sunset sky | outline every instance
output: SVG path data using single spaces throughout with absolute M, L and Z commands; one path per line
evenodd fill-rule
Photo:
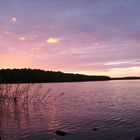
M 0 69 L 5 68 L 29 68 L 49 70 L 78 73 L 98 75 L 107 75 L 112 77 L 133 76 L 140 76 L 140 0 L 0 0 Z

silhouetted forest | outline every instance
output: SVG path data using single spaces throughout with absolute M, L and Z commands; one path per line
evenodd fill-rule
M 36 69 L 28 69 L 24 68 L 26 69 L 1 69 L 0 72 L 0 83 L 37 83 L 54 82 L 72 82 L 89 81 L 96 81 L 107 80 L 111 80 L 111 78 L 107 76 L 92 76 L 79 74 L 65 73 L 61 72 L 47 71 Z

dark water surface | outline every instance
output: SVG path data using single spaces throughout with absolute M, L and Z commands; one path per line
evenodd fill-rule
M 38 100 L 39 103 L 34 103 L 22 104 L 6 103 L 0 102 L 0 134 L 3 140 L 133 140 L 136 136 L 140 136 L 140 80 L 135 80 L 133 81 L 113 81 L 91 82 L 65 83 L 53 83 L 41 84 L 40 89 L 36 91 L 37 84 L 32 84 L 29 93 L 30 95 L 37 91 L 37 96 L 40 96 L 49 89 L 46 97 L 41 98 L 42 101 Z M 57 130 L 63 130 L 69 133 L 65 136 L 57 136 L 54 132 Z M 93 128 L 98 129 L 93 132 Z M 12 85 L 14 89 L 15 85 Z

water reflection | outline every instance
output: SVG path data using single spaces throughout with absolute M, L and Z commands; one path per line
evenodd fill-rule
M 34 118 L 39 115 L 41 115 L 40 116 L 45 113 L 43 107 L 43 106 L 47 99 L 47 97 L 51 89 L 49 89 L 43 92 L 40 84 L 34 84 L 36 85 L 30 84 L 24 84 L 22 85 L 0 85 L 0 136 L 4 139 L 9 139 L 7 136 L 8 134 L 11 130 L 10 131 L 11 128 L 20 131 L 25 130 L 30 128 L 33 129 L 37 129 L 37 127 L 40 128 L 40 122 L 36 121 L 35 123 L 32 123 L 32 119 L 30 118 Z M 55 108 L 50 103 L 49 107 L 50 109 L 49 114 L 52 114 L 52 116 L 56 115 L 53 113 L 55 110 Z M 9 131 L 4 131 L 4 132 L 2 131 L 6 129 L 9 129 Z M 49 124 L 50 128 L 53 123 L 51 123 Z M 52 113 L 51 110 L 52 106 L 53 107 L 53 111 Z M 20 134 L 23 132 L 19 133 Z M 41 96 L 40 94 L 41 92 Z M 50 116 L 51 119 L 51 115 Z
M 139 101 L 140 99 L 139 93 L 140 89 L 139 82 L 129 82 L 121 81 L 121 83 L 117 82 L 92 82 L 78 83 L 44 84 L 31 84 L 9 85 L 0 85 L 0 135 L 3 140 L 43 140 L 56 140 L 69 139 L 75 140 L 79 139 L 90 140 L 94 139 L 103 140 L 109 140 L 107 139 L 116 140 L 132 140 L 135 136 L 139 134 L 140 126 L 139 120 L 140 112 L 139 113 L 140 107 Z M 71 134 L 64 137 L 56 136 L 54 132 L 59 129 L 60 129 L 70 133 Z M 92 131 L 94 127 L 100 129 L 96 131 Z
M 52 131 L 57 130 L 58 127 L 59 129 L 59 124 L 57 114 L 57 109 L 55 100 L 53 100 L 48 104 L 47 111 L 48 117 L 48 121 L 47 126 L 48 130 Z

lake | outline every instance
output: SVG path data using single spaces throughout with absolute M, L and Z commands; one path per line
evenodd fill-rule
M 20 101 L 16 102 L 8 101 L 0 101 L 0 135 L 2 138 L 2 140 L 134 140 L 135 136 L 140 136 L 140 80 L 122 81 L 117 81 L 110 81 L 90 82 L 56 83 L 30 84 L 30 88 L 28 88 L 28 98 L 29 103 L 22 99 L 23 102 Z M 25 86 L 25 83 L 17 87 L 17 85 L 6 85 L 11 87 L 6 92 L 14 92 L 15 90 L 19 90 Z M 61 130 L 67 132 L 68 134 L 64 136 L 60 136 L 55 134 L 55 130 Z M 0 86 L 6 86 L 5 84 Z

